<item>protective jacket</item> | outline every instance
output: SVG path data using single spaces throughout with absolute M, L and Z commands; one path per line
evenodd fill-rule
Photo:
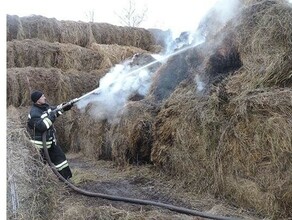
M 57 107 L 53 107 L 46 103 L 41 105 L 36 104 L 34 103 L 32 107 L 28 116 L 28 125 L 30 134 L 32 138 L 32 142 L 39 148 L 43 148 L 42 137 L 43 132 L 47 131 L 46 141 L 47 145 L 48 149 L 54 140 L 55 142 L 55 130 L 53 124 L 57 117 L 62 114 L 62 111 L 54 112 L 52 111 Z
M 57 145 L 57 141 L 55 135 L 55 129 L 53 125 L 56 119 L 56 117 L 60 116 L 63 112 L 63 110 L 55 111 L 56 107 L 53 107 L 47 104 L 47 103 L 40 105 L 34 103 L 31 108 L 30 112 L 28 115 L 28 119 L 27 123 L 31 137 L 31 142 L 40 150 L 44 160 L 47 160 L 44 156 L 43 147 L 42 134 L 47 130 L 46 139 L 46 145 L 51 160 L 60 174 L 66 179 L 71 178 L 72 174 L 68 163 L 65 155 L 61 148 Z M 72 106 L 68 107 L 71 108 Z

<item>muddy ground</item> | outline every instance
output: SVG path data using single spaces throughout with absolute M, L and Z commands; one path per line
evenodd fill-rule
M 207 215 L 224 216 L 239 219 L 260 219 L 249 212 L 238 207 L 233 207 L 219 200 L 214 199 L 209 195 L 203 195 L 199 196 L 187 189 L 176 180 L 170 179 L 163 174 L 156 171 L 153 166 L 149 165 L 138 166 L 132 165 L 123 168 L 119 168 L 114 165 L 112 161 L 96 161 L 90 160 L 79 154 L 71 153 L 67 153 L 67 158 L 73 172 L 72 183 L 82 189 L 92 192 L 99 193 L 121 197 L 148 200 L 190 209 L 200 213 L 206 213 Z M 78 193 L 60 181 L 60 196 L 61 196 L 59 208 L 55 217 L 57 219 L 155 219 L 189 220 L 200 219 L 210 219 L 178 213 L 174 211 L 156 206 L 133 204 L 120 201 L 116 201 L 94 197 L 89 197 Z

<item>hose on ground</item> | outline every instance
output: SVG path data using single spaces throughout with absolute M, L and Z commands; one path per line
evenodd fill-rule
M 77 187 L 70 182 L 61 175 L 57 170 L 51 160 L 46 145 L 46 132 L 47 134 L 46 130 L 42 135 L 42 139 L 43 147 L 45 158 L 47 161 L 52 170 L 57 176 L 58 178 L 75 191 L 81 194 L 91 197 L 98 197 L 104 199 L 112 200 L 115 201 L 119 201 L 136 204 L 143 205 L 149 205 L 161 207 L 173 211 L 180 213 L 189 215 L 198 216 L 210 219 L 223 220 L 235 220 L 235 218 L 226 217 L 213 215 L 189 209 L 168 204 L 153 201 L 149 200 L 144 200 L 125 197 L 116 196 L 105 194 L 93 192 L 88 191 Z

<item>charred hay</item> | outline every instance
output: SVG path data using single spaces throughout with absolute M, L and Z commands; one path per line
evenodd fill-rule
M 292 68 L 291 63 L 291 6 L 284 2 L 268 1 L 262 1 L 244 8 L 238 16 L 224 27 L 224 33 L 219 32 L 213 35 L 205 43 L 213 43 L 208 52 L 204 52 L 202 62 L 196 63 L 190 52 L 188 66 L 192 66 L 190 61 L 194 61 L 195 65 L 191 71 L 193 75 L 200 74 L 201 78 L 211 83 L 204 85 L 209 88 L 199 93 L 196 89 L 197 84 L 191 81 L 179 84 L 163 104 L 154 124 L 154 140 L 151 156 L 153 162 L 171 175 L 184 180 L 186 184 L 198 191 L 212 193 L 218 196 L 222 196 L 231 202 L 254 211 L 258 214 L 275 218 L 286 218 L 291 216 L 291 172 L 292 153 L 291 135 L 291 74 Z M 218 71 L 225 76 L 214 84 L 215 74 L 211 70 Z M 221 55 L 231 54 L 230 59 L 219 59 Z M 233 69 L 235 63 L 240 64 Z M 227 64 L 230 60 L 232 65 Z
M 152 81 L 151 87 L 149 91 L 149 96 L 152 97 L 158 102 L 168 98 L 173 91 L 175 90 L 176 86 L 190 74 L 189 71 L 188 65 L 185 57 L 186 57 L 187 51 L 186 53 L 182 53 L 171 57 L 158 69 L 153 78 L 153 83 Z

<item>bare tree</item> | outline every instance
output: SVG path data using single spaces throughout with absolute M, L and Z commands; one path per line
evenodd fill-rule
M 133 27 L 137 27 L 144 21 L 145 21 L 147 15 L 148 9 L 146 6 L 141 10 L 137 10 L 137 8 L 135 3 L 133 0 L 129 0 L 128 2 L 128 6 L 125 8 L 123 8 L 120 14 L 115 13 L 119 18 L 122 24 L 128 26 Z
M 95 15 L 94 10 L 91 10 L 85 13 L 86 17 L 89 21 L 90 22 L 94 22 L 94 17 L 95 17 L 94 13 Z

